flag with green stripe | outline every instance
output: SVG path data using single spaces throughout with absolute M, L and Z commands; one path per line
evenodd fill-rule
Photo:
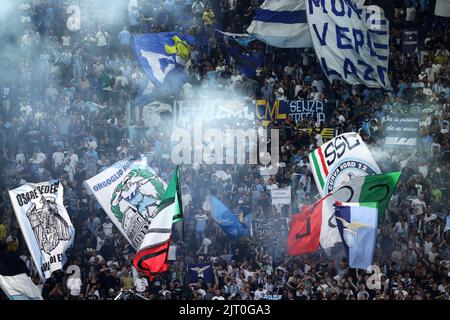
M 173 173 L 165 192 L 159 204 L 154 217 L 145 235 L 139 248 L 139 250 L 157 245 L 166 241 L 170 238 L 172 228 L 172 224 L 178 221 L 181 221 L 183 216 L 182 211 L 181 196 L 179 180 L 179 171 L 178 166 Z
M 380 221 L 384 216 L 385 211 L 395 190 L 400 177 L 400 172 L 393 172 L 384 174 L 358 177 L 349 181 L 324 197 L 320 199 L 310 206 L 303 209 L 299 215 L 293 215 L 288 240 L 288 255 L 299 255 L 305 253 L 314 252 L 319 249 L 319 244 L 324 249 L 332 248 L 338 243 L 342 243 L 342 238 L 338 228 L 335 212 L 335 205 L 341 203 L 370 203 L 370 206 L 378 208 L 378 217 Z
M 341 237 L 338 231 L 335 216 L 335 207 L 336 202 L 377 203 L 379 222 L 383 219 L 390 200 L 395 190 L 401 174 L 400 172 L 393 172 L 384 174 L 358 177 L 349 181 L 321 199 L 322 223 L 320 237 L 320 243 L 323 248 L 328 248 L 333 247 L 336 242 L 341 242 Z
M 153 219 L 146 233 L 134 260 L 133 263 L 137 270 L 145 274 L 151 279 L 158 273 L 163 272 L 168 270 L 168 263 L 167 259 L 172 229 L 172 224 L 182 220 L 183 216 L 182 210 L 181 197 L 179 178 L 179 168 L 177 167 L 174 171 L 156 212 L 156 215 Z
M 382 173 L 379 168 L 370 151 L 358 133 L 351 132 L 340 135 L 322 145 L 309 154 L 309 160 L 315 181 L 320 194 L 323 197 L 348 181 L 356 177 Z

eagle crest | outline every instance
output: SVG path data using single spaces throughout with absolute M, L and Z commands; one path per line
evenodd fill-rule
M 31 225 L 40 249 L 49 254 L 57 247 L 60 241 L 66 240 L 70 240 L 71 236 L 70 237 L 69 227 L 67 223 L 59 213 L 55 198 L 48 196 L 46 197 L 42 196 L 40 200 L 40 208 L 37 208 L 36 203 L 33 203 L 26 213 Z

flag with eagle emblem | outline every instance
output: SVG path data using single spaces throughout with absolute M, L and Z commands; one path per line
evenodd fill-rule
M 377 203 L 343 203 L 337 202 L 335 213 L 338 230 L 342 238 L 344 247 L 348 257 L 350 267 L 355 268 L 366 269 L 372 265 L 376 242 L 377 230 L 378 212 Z
M 53 271 L 60 270 L 66 262 L 73 243 L 75 230 L 67 212 L 63 204 L 63 187 L 59 180 L 54 180 L 40 183 L 28 183 L 8 192 L 14 211 L 21 230 L 35 265 L 42 281 L 49 278 Z

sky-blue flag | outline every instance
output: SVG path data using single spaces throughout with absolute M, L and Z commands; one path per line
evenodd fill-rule
M 250 237 L 250 230 L 242 223 L 238 219 L 220 200 L 213 196 L 211 196 L 211 203 L 212 215 L 213 219 L 217 222 L 225 233 L 229 238 L 237 240 L 241 237 Z
M 188 77 L 184 67 L 190 58 L 190 53 L 195 41 L 195 37 L 174 32 L 165 32 L 161 33 L 154 33 L 135 35 L 133 37 L 133 44 L 136 55 L 142 69 L 155 88 L 157 94 L 172 95 L 180 92 L 181 86 L 187 81 Z M 140 97 L 143 93 L 144 87 L 141 88 Z
M 231 39 L 235 41 L 240 44 L 240 45 L 245 47 L 247 46 L 254 41 L 257 40 L 256 38 L 248 34 L 238 34 L 220 31 L 221 30 L 215 30 L 219 33 L 224 37 L 225 41 L 228 41 L 228 39 Z
M 336 206 L 335 215 L 339 231 L 342 238 L 344 247 L 347 253 L 350 267 L 355 268 L 366 269 L 372 265 L 375 250 L 377 229 L 378 213 L 377 203 L 338 203 Z
M 306 10 L 306 4 L 305 0 L 265 0 L 257 10 L 250 25 L 247 29 L 247 32 L 261 41 L 271 46 L 283 48 L 305 48 L 313 46 L 308 24 Z
M 243 205 L 238 207 L 241 213 L 240 221 L 250 230 L 250 235 L 252 238 L 253 234 L 253 226 L 252 211 L 252 207 L 248 205 Z

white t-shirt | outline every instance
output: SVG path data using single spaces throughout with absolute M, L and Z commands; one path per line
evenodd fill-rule
M 431 67 L 429 67 L 425 69 L 425 73 L 427 77 L 427 80 L 430 82 L 434 82 L 435 80 L 435 75 Z
M 23 163 L 21 164 L 25 163 L 26 159 L 24 153 L 18 153 L 16 156 L 16 162 L 19 163 Z
M 249 270 L 244 270 L 245 281 L 248 281 L 248 277 L 250 276 L 254 277 L 254 272 L 248 271 Z
M 86 143 L 87 148 L 91 149 L 95 151 L 95 150 L 97 147 L 97 142 L 96 144 L 95 140 L 89 141 L 89 139 Z
M 431 67 L 432 72 L 436 75 L 438 75 L 442 67 L 442 65 L 441 64 L 433 63 Z
M 41 163 L 45 161 L 46 159 L 46 155 L 44 153 L 40 152 L 38 153 L 37 154 L 37 158 L 39 161 L 39 163 Z
M 99 237 L 97 237 L 97 242 L 96 251 L 100 251 L 102 247 L 105 242 L 106 239 L 102 239 Z
M 134 283 L 137 292 L 141 292 L 141 293 L 145 291 L 148 285 L 148 282 L 146 278 L 139 278 L 135 279 Z
M 89 260 L 89 262 L 90 264 L 95 262 L 96 257 L 97 258 L 99 263 L 105 260 L 104 259 L 101 255 L 98 254 L 97 256 L 92 256 Z
M 236 8 L 237 0 L 229 0 L 230 11 L 231 10 L 235 10 Z
M 183 210 L 190 204 L 188 203 L 192 201 L 192 198 L 190 194 L 191 193 L 184 193 L 183 192 L 182 197 Z
M 206 291 L 202 289 L 200 289 L 199 288 L 198 293 L 202 295 L 202 297 L 203 299 L 206 294 Z
M 406 21 L 415 21 L 416 19 L 416 8 L 414 7 L 408 7 L 406 10 Z
M 432 263 L 436 262 L 435 261 L 435 258 L 440 254 L 437 252 L 434 253 L 430 251 L 429 253 L 428 251 L 428 261 Z
M 284 95 L 284 89 L 282 87 L 278 87 L 280 88 L 276 89 L 275 94 L 276 99 L 282 101 L 286 100 L 286 97 Z
M 312 82 L 312 86 L 317 88 L 318 92 L 322 93 L 324 86 L 324 84 L 322 80 L 315 80 Z
M 426 204 L 425 202 L 418 199 L 413 199 L 411 203 L 412 203 L 413 208 L 417 208 L 417 214 L 422 215 L 424 211 L 424 208 L 426 208 Z
M 429 241 L 425 241 L 424 244 L 424 249 L 425 253 L 431 253 L 432 245 L 433 247 L 433 242 Z
M 262 291 L 258 289 L 254 293 L 254 300 L 259 300 L 261 299 L 266 295 L 267 291 L 268 290 L 263 289 Z
M 285 74 L 291 75 L 294 69 L 292 69 L 294 68 L 290 66 L 286 66 L 284 69 Z
M 112 235 L 113 223 L 109 221 L 110 222 L 106 221 L 108 222 L 104 222 L 102 226 L 103 226 L 103 232 L 104 232 L 106 237 L 111 237 Z
M 52 157 L 53 161 L 54 167 L 59 167 L 63 162 L 64 158 L 64 154 L 61 152 L 58 151 L 54 152 Z
M 73 278 L 69 278 L 67 282 L 67 287 L 70 291 L 70 295 L 74 296 L 78 296 L 80 294 L 82 283 L 80 278 L 79 278 L 71 277 Z
M 99 32 L 96 34 L 97 42 L 97 46 L 101 47 L 102 46 L 106 46 L 108 43 L 107 37 L 108 33 L 106 32 Z
M 231 78 L 232 83 L 234 84 L 238 81 L 241 81 L 242 83 L 243 79 L 242 76 L 239 74 L 235 74 L 237 75 L 232 75 Z
M 317 133 L 314 138 L 317 140 L 317 145 L 319 146 L 323 145 L 324 141 L 323 143 L 323 139 L 322 136 L 318 133 Z
M 210 300 L 225 300 L 225 298 L 221 296 L 215 296 Z
M 62 41 L 62 45 L 66 47 L 70 46 L 70 36 L 63 36 L 61 37 Z
M 69 157 L 70 161 L 70 165 L 75 168 L 79 160 L 78 156 L 75 154 L 73 154 Z

